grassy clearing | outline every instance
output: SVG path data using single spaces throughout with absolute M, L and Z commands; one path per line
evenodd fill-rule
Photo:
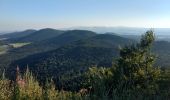
M 3 54 L 4 54 L 9 50 L 11 46 L 14 48 L 18 48 L 29 44 L 31 43 L 10 43 L 12 44 L 4 45 L 0 45 L 0 55 Z
M 14 48 L 18 48 L 29 44 L 31 43 L 11 43 L 10 45 L 14 47 Z
M 6 53 L 7 49 L 8 51 L 8 46 L 6 45 L 1 45 L 0 48 L 0 54 L 2 54 Z

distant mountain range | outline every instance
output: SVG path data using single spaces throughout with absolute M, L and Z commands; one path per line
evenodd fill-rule
M 6 39 L 10 39 L 8 38 L 12 39 L 24 37 L 32 33 L 36 32 L 36 30 L 29 30 L 31 29 L 20 32 L 16 32 L 8 33 L 0 35 L 0 38 L 3 39 L 3 38 Z
M 88 30 L 93 31 L 99 33 L 104 33 L 111 32 L 116 33 L 122 35 L 140 35 L 144 33 L 145 33 L 146 29 L 147 30 L 153 29 L 155 31 L 156 35 L 170 35 L 170 28 L 151 28 L 153 27 L 149 28 L 145 28 L 131 27 L 74 27 L 70 28 L 67 29 L 73 29 Z
M 157 40 L 161 40 L 170 41 L 170 28 L 145 28 L 129 27 L 73 27 L 71 28 L 67 28 L 70 29 L 75 29 L 88 30 L 93 31 L 99 33 L 107 33 L 107 32 L 111 33 L 115 33 L 119 35 L 134 39 L 137 39 L 138 40 L 142 34 L 143 34 L 147 31 L 145 30 L 150 30 L 150 29 L 154 30 L 156 37 Z
M 145 33 L 146 29 L 147 30 L 153 29 L 155 31 L 157 40 L 164 40 L 169 41 L 170 39 L 170 28 L 145 28 L 129 27 L 73 27 L 69 28 L 64 28 L 59 31 L 64 30 L 87 30 L 95 32 L 100 34 L 109 33 L 116 33 L 118 35 L 125 36 L 135 39 L 139 39 L 141 35 Z M 12 36 L 10 34 L 12 33 L 9 33 L 5 35 L 1 35 L 0 38 L 2 37 L 7 38 L 8 36 Z M 31 30 L 26 30 L 26 31 L 28 34 L 32 32 L 33 32 L 37 31 L 35 30 L 29 29 Z M 14 32 L 13 36 L 15 37 L 16 35 L 14 34 L 22 33 L 22 32 Z M 22 34 L 18 35 L 17 36 L 21 37 L 24 35 Z M 24 31 L 23 31 L 24 34 L 26 32 Z M 45 28 L 44 30 L 46 30 Z M 51 36 L 53 36 L 52 34 Z M 50 35 L 49 36 L 50 38 Z M 30 37 L 31 39 L 31 36 Z

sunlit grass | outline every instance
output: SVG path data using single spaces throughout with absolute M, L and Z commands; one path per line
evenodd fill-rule
M 11 45 L 13 48 L 18 48 L 29 44 L 31 43 L 11 43 L 7 45 L 1 45 L 0 48 L 0 55 L 3 54 L 5 54 L 10 48 Z
M 11 43 L 10 45 L 14 47 L 14 48 L 18 48 L 29 44 L 31 43 Z

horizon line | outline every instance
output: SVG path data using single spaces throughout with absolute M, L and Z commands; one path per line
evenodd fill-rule
M 131 28 L 146 29 L 170 29 L 170 27 L 154 27 L 156 28 L 149 27 L 151 28 L 147 27 L 138 27 L 124 26 L 73 26 L 69 27 L 64 27 L 58 28 L 50 27 L 36 28 L 30 28 L 20 29 L 16 29 L 9 31 L 10 30 L 3 31 L 5 30 L 1 31 L 0 32 L 2 33 L 15 32 L 19 32 L 29 30 L 35 30 L 48 29 L 49 28 L 50 29 L 65 30 L 73 29 L 84 28 Z

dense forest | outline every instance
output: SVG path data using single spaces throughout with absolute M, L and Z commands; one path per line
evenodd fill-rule
M 170 51 L 169 52 L 170 43 L 165 41 L 155 41 L 155 37 L 153 31 L 148 31 L 143 35 L 139 41 L 109 33 L 105 34 L 98 34 L 92 31 L 80 30 L 75 30 L 63 31 L 52 29 L 44 29 L 40 30 L 28 30 L 23 32 L 18 32 L 0 36 L 0 37 L 5 39 L 1 41 L 2 51 L 4 51 L 0 56 L 0 68 L 2 73 L 0 83 L 1 94 L 0 98 L 6 100 L 10 99 L 19 100 L 38 100 L 45 99 L 43 100 L 70 99 L 74 99 L 78 100 L 85 99 L 138 99 L 168 99 L 170 95 L 169 93 L 170 73 L 168 68 L 169 62 L 168 62 Z M 15 37 L 10 35 L 16 34 Z M 26 31 L 26 35 L 22 34 Z

